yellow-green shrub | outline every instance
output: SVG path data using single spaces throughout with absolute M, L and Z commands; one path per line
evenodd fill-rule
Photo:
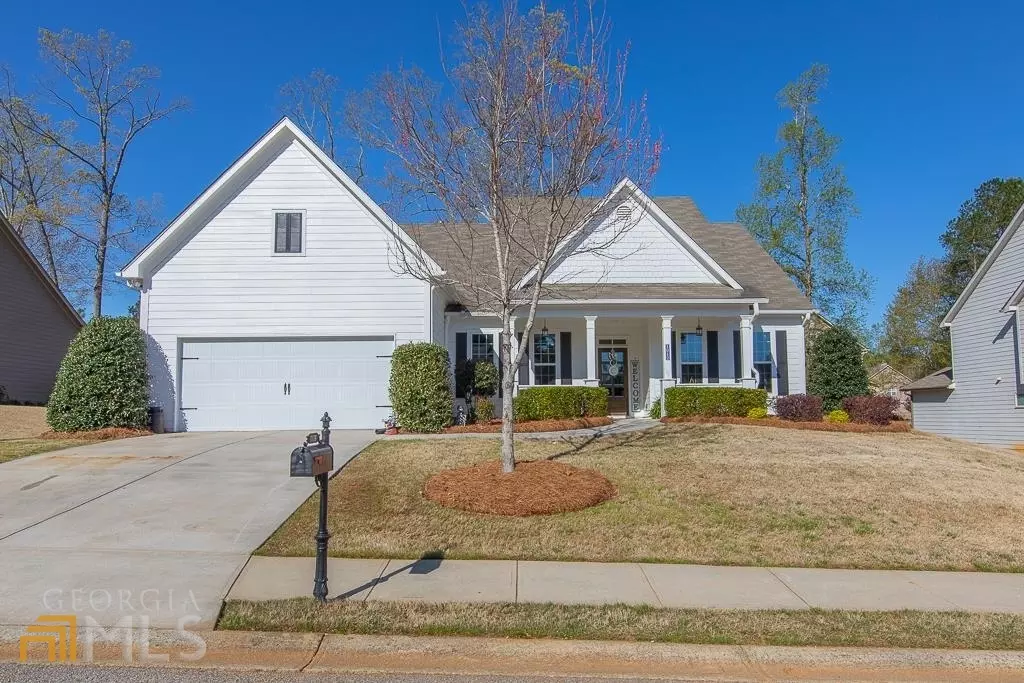
M 826 417 L 826 420 L 831 423 L 848 423 L 850 419 L 849 415 L 845 410 L 837 409 L 829 412 Z
M 751 408 L 748 412 L 746 417 L 750 419 L 763 419 L 767 417 L 767 411 L 765 408 L 761 408 Z

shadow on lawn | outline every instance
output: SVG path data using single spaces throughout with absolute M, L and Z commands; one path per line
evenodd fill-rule
M 559 439 L 567 448 L 544 459 L 548 460 L 557 460 L 586 450 L 601 451 L 613 448 L 657 448 L 666 446 L 671 442 L 681 443 L 689 447 L 723 443 L 724 425 L 708 424 L 672 424 L 664 428 L 619 434 L 596 434 L 583 438 L 572 439 L 567 437 Z
M 442 550 L 426 551 L 420 558 L 394 570 L 378 577 L 360 586 L 351 589 L 327 601 L 330 602 L 341 602 L 362 592 L 371 590 L 378 585 L 387 581 L 393 577 L 406 572 L 413 574 L 428 574 L 439 569 L 446 553 Z

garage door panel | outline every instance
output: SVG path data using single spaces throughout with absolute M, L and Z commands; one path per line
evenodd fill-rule
M 221 340 L 183 343 L 181 399 L 188 430 L 314 429 L 325 410 L 332 415 L 334 428 L 377 428 L 389 414 L 387 389 L 393 341 L 377 338 L 364 340 L 348 338 L 333 340 Z

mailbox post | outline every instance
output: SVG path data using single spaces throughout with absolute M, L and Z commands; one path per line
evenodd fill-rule
M 318 601 L 325 602 L 328 594 L 327 551 L 330 534 L 327 528 L 328 492 L 329 478 L 333 468 L 333 448 L 330 444 L 330 426 L 331 419 L 326 411 L 321 419 L 323 429 L 321 433 L 314 432 L 307 435 L 304 444 L 291 452 L 290 476 L 312 477 L 320 491 L 318 528 L 315 538 L 316 546 L 316 559 L 313 594 Z

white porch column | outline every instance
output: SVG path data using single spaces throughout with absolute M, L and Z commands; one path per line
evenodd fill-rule
M 674 316 L 666 315 L 662 315 L 662 347 L 661 351 L 662 359 L 662 380 L 671 380 L 673 376 L 672 359 L 672 324 Z
M 587 352 L 585 385 L 594 386 L 598 385 L 597 366 L 597 353 L 596 322 L 597 316 L 585 316 L 586 326 L 586 344 Z
M 516 333 L 517 317 L 513 316 L 510 319 L 511 334 L 510 339 L 510 352 L 513 358 L 515 357 L 518 352 L 519 348 L 518 338 Z M 514 376 L 513 396 L 518 395 L 519 385 L 519 372 L 518 367 L 513 368 Z
M 753 316 L 749 315 L 741 315 L 740 320 L 741 360 L 741 378 L 743 387 L 755 387 L 755 382 L 753 375 Z

